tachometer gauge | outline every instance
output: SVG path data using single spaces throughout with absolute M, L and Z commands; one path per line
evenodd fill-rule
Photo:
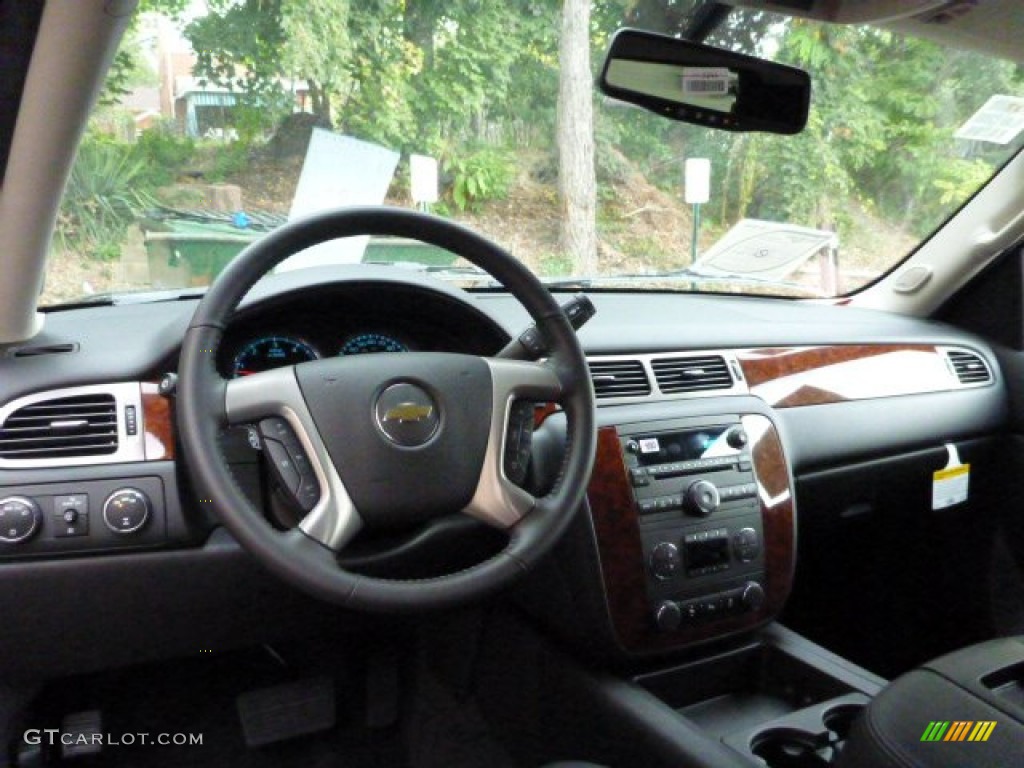
M 248 343 L 234 358 L 232 369 L 232 377 L 238 377 L 308 361 L 319 359 L 319 353 L 309 344 L 296 338 L 285 336 L 269 336 L 258 338 Z
M 386 335 L 374 333 L 363 333 L 355 336 L 346 341 L 341 347 L 339 354 L 343 356 L 384 352 L 403 352 L 408 351 L 408 347 L 398 340 Z

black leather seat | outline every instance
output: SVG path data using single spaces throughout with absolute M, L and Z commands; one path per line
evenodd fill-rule
M 837 768 L 958 768 L 1024 765 L 1024 638 L 1007 638 L 976 645 L 937 659 L 895 680 L 874 698 L 856 724 L 836 764 Z

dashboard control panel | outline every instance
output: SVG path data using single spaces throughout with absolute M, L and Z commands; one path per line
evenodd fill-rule
M 166 542 L 166 521 L 163 480 L 155 475 L 125 479 L 85 480 L 71 483 L 0 486 L 0 559 L 157 546 Z
M 749 436 L 736 416 L 701 423 L 691 421 L 619 427 L 618 434 L 639 525 L 650 619 L 659 631 L 669 632 L 760 609 L 764 602 L 763 529 Z

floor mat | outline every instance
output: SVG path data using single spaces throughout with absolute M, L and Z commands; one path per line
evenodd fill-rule
M 236 709 L 236 697 L 247 690 L 284 683 L 309 671 L 283 665 L 265 651 L 257 650 L 207 658 L 199 658 L 68 680 L 44 692 L 37 706 L 33 727 L 58 727 L 64 714 L 97 708 L 103 711 L 103 731 L 111 741 L 128 741 L 127 734 L 136 734 L 135 743 L 104 746 L 101 756 L 66 763 L 70 766 L 101 766 L 108 768 L 216 768 L 227 765 L 239 768 L 407 768 L 404 744 L 396 728 L 370 729 L 363 726 L 362 680 L 354 680 L 342 669 L 331 670 L 338 699 L 338 723 L 333 730 L 256 749 L 247 749 Z M 203 743 L 175 745 L 140 744 L 139 733 L 156 740 L 158 734 L 198 734 Z

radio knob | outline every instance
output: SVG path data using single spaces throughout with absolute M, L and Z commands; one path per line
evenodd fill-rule
M 662 580 L 667 580 L 673 577 L 679 570 L 682 564 L 682 560 L 678 547 L 670 542 L 661 542 L 653 547 L 650 556 L 650 569 L 655 578 Z
M 37 503 L 28 497 L 20 496 L 10 496 L 0 500 L 0 543 L 11 544 L 16 544 L 26 541 L 33 536 L 38 529 L 42 521 L 42 513 Z
M 679 628 L 682 617 L 682 613 L 678 603 L 670 600 L 666 600 L 661 602 L 655 610 L 655 622 L 659 630 L 665 632 L 672 632 Z
M 746 584 L 743 588 L 741 599 L 743 606 L 748 610 L 754 612 L 758 611 L 765 605 L 766 595 L 764 589 L 759 583 L 751 581 Z
M 736 450 L 740 450 L 746 447 L 749 441 L 746 433 L 742 427 L 736 427 L 729 431 L 726 440 L 728 445 Z
M 690 485 L 686 492 L 686 508 L 692 514 L 700 516 L 707 516 L 713 513 L 720 505 L 720 497 L 717 487 L 708 480 L 698 480 Z

